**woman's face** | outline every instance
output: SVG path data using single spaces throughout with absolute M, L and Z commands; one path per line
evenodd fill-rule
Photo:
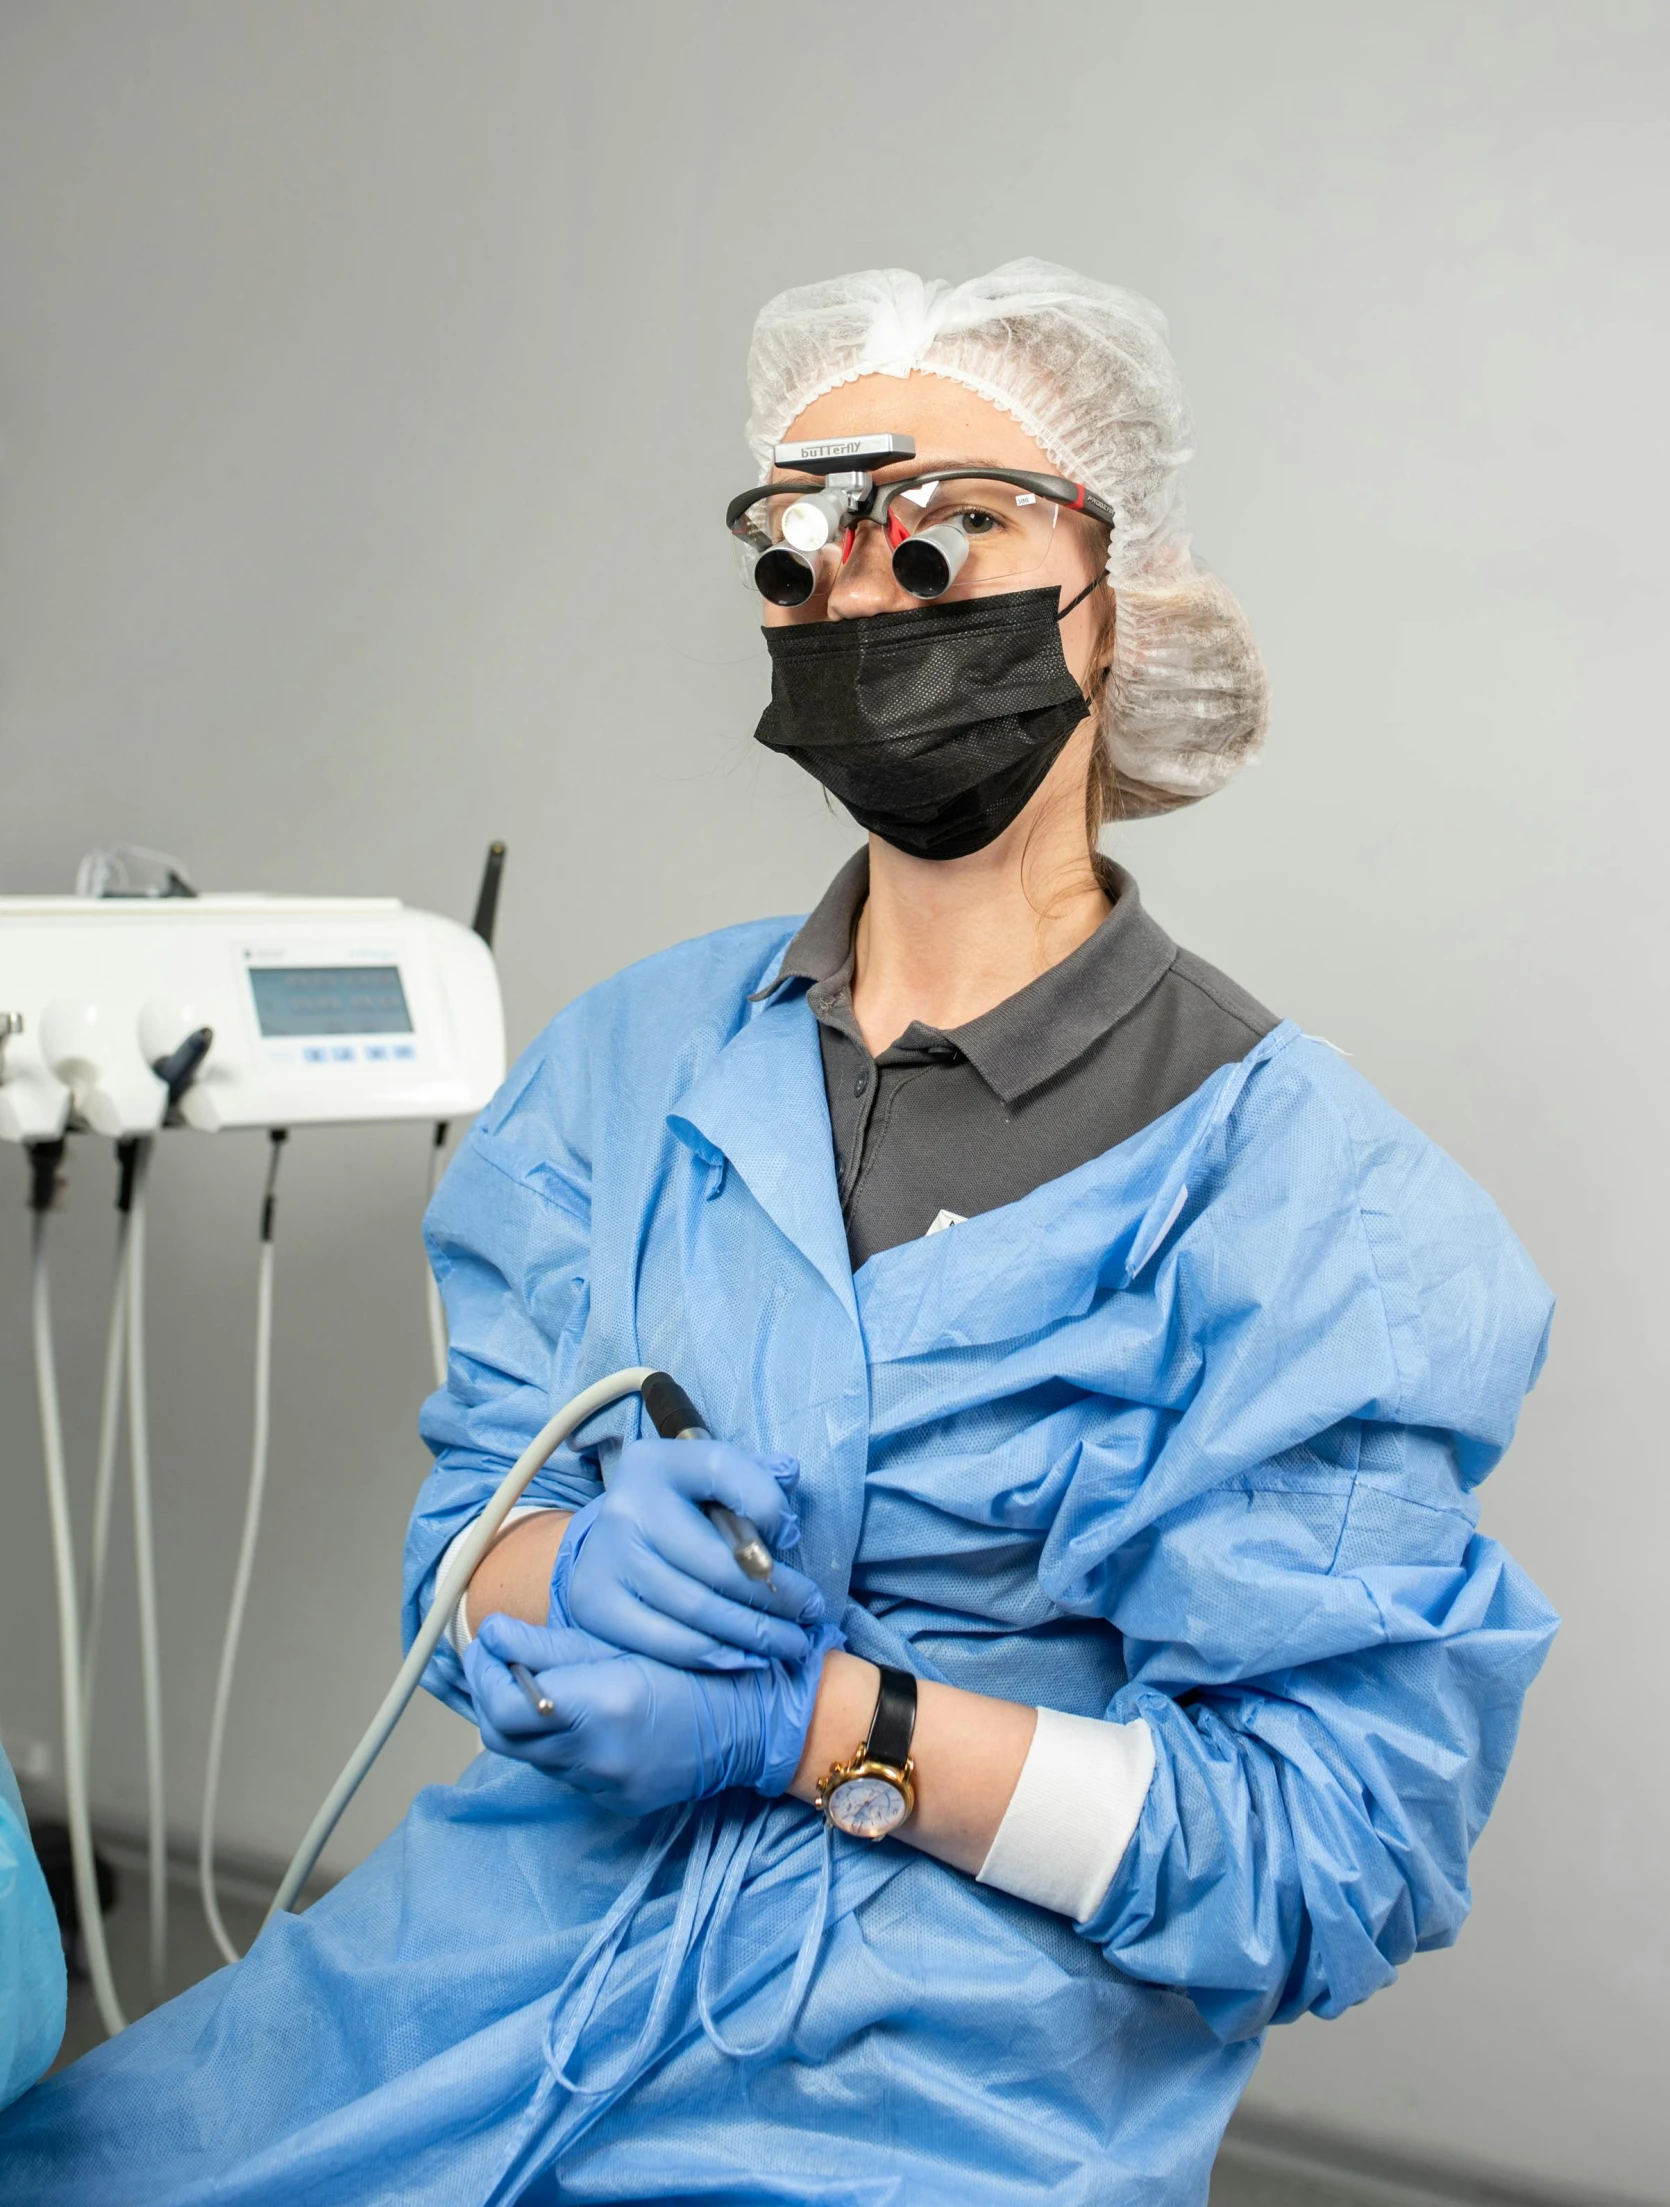
M 906 378 L 874 374 L 837 387 L 805 408 L 784 433 L 783 441 L 812 441 L 867 432 L 898 432 L 914 437 L 917 457 L 876 471 L 878 482 L 931 473 L 937 467 L 990 465 L 1057 475 L 1061 471 L 1017 422 L 986 399 L 945 377 L 914 371 Z M 895 580 L 885 531 L 868 525 L 858 528 L 851 553 L 827 592 L 794 609 L 763 604 L 763 618 L 768 627 L 921 609 L 921 602 Z M 1060 585 L 1060 601 L 1066 605 L 1092 580 L 1098 568 L 1087 530 L 1063 512 L 1050 535 L 1044 560 L 1016 587 L 1036 588 Z M 1082 686 L 1087 683 L 1102 622 L 1101 593 L 1095 593 L 1067 616 L 1060 630 L 1067 666 Z M 955 583 L 946 594 L 947 602 L 969 593 Z

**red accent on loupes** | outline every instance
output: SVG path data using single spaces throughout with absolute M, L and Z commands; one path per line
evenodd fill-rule
M 895 549 L 906 541 L 909 533 L 902 519 L 890 508 L 887 519 L 887 533 L 890 546 Z
M 1070 510 L 1082 510 L 1084 506 L 1086 497 L 1086 486 L 1081 483 L 1076 486 L 1077 495 Z
M 844 532 L 841 554 L 841 563 L 844 567 L 850 558 L 854 546 L 856 533 L 854 528 L 850 526 Z

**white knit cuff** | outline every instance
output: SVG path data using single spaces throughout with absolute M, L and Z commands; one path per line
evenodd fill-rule
M 1079 1922 L 1089 1919 L 1104 1897 L 1138 1823 L 1156 1763 L 1152 1734 L 1141 1718 L 1122 1725 L 1039 1708 L 1034 1738 L 1011 1800 L 977 1880 Z
M 474 1637 L 466 1617 L 468 1588 L 460 1597 L 448 1623 L 446 1636 L 461 1657 Z M 472 1518 L 454 1537 L 443 1553 L 436 1568 L 434 1586 L 438 1591 L 457 1552 L 478 1521 Z M 501 1534 L 518 1520 L 537 1514 L 549 1514 L 556 1505 L 519 1503 L 510 1510 L 501 1528 Z

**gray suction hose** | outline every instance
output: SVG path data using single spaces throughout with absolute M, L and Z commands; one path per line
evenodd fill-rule
M 61 1140 L 34 1146 L 31 1162 L 35 1186 L 32 1201 L 32 1305 L 36 1375 L 58 1601 L 65 1791 L 78 1919 L 98 2010 L 108 2037 L 126 2027 L 111 1969 L 100 1905 L 88 1799 L 78 1595 L 52 1320 L 46 1219 L 63 1144 Z
M 292 1909 L 340 1818 L 398 1722 L 470 1582 L 515 1504 L 549 1456 L 595 1413 L 627 1395 L 641 1394 L 649 1418 L 663 1438 L 707 1438 L 707 1431 L 688 1396 L 669 1375 L 649 1366 L 618 1370 L 579 1393 L 548 1421 L 498 1486 L 437 1587 L 430 1609 L 390 1690 L 319 1811 L 289 1867 L 266 1918 Z M 726 1539 L 746 1575 L 769 1583 L 772 1556 L 754 1524 L 715 1501 L 701 1505 Z
M 584 1389 L 551 1418 L 505 1476 L 458 1551 L 436 1591 L 428 1613 L 393 1684 L 320 1809 L 291 1862 L 267 1917 L 292 1909 L 347 1806 L 397 1724 L 474 1573 L 493 1544 L 506 1518 L 542 1465 L 568 1437 L 598 1411 L 641 1388 L 654 1374 L 650 1366 L 621 1370 Z

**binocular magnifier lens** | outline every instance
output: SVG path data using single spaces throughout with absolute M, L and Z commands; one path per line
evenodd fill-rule
M 906 591 L 921 600 L 935 600 L 950 588 L 969 556 L 969 541 L 961 526 L 948 523 L 930 527 L 898 544 L 892 555 L 893 576 Z
M 805 604 L 814 593 L 817 577 L 816 558 L 785 544 L 777 544 L 761 553 L 754 565 L 753 580 L 762 597 L 779 607 L 792 608 Z
M 897 581 L 911 595 L 926 602 L 939 598 L 951 587 L 969 557 L 969 540 L 961 527 L 948 523 L 931 527 L 897 545 L 892 554 L 892 570 Z M 756 588 L 768 602 L 790 609 L 807 603 L 816 590 L 822 544 L 805 546 L 787 541 L 772 546 L 759 555 L 753 571 Z M 801 509 L 791 507 L 784 523 L 786 537 L 790 521 Z

